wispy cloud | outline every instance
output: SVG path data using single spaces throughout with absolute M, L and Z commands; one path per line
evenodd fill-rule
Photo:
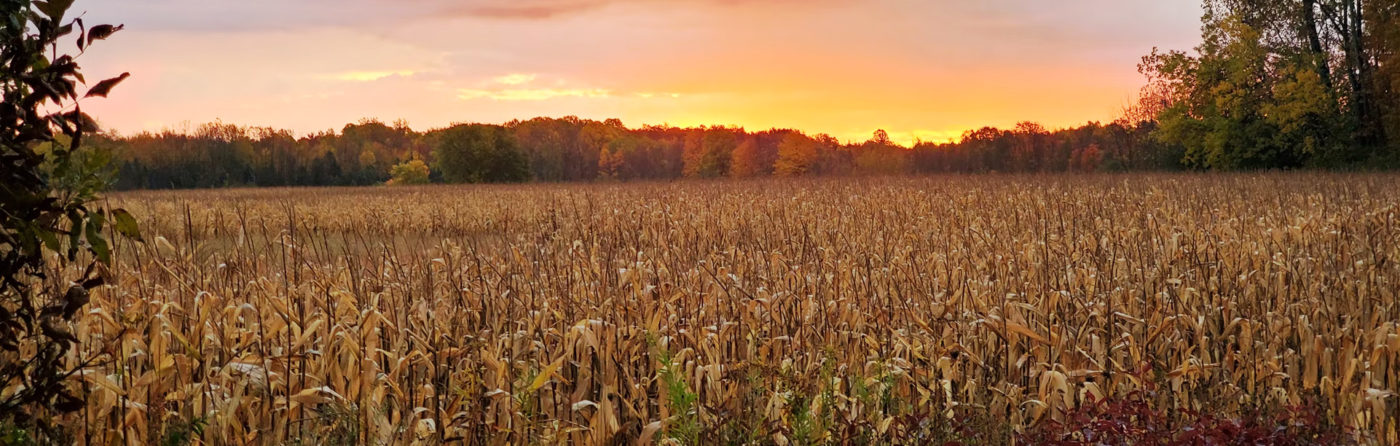
M 475 0 L 456 6 L 453 10 L 467 15 L 486 18 L 532 20 L 550 19 L 582 13 L 618 4 L 644 4 L 667 7 L 688 6 L 719 6 L 726 7 L 749 6 L 774 6 L 785 9 L 795 7 L 806 8 L 845 3 L 858 3 L 853 0 Z
M 534 89 L 462 89 L 458 91 L 458 98 L 465 100 L 487 98 L 500 101 L 540 101 L 564 97 L 593 98 L 607 98 L 612 96 L 611 91 L 606 89 L 570 89 L 536 88 Z
M 494 78 L 494 82 L 504 85 L 521 85 L 533 82 L 539 75 L 534 74 L 509 74 Z
M 541 101 L 559 98 L 573 97 L 578 98 L 609 98 L 614 94 L 611 90 L 603 88 L 570 87 L 564 80 L 554 80 L 555 87 L 533 86 L 539 76 L 534 74 L 513 73 L 492 78 L 490 82 L 478 88 L 466 88 L 458 89 L 457 93 L 458 98 L 463 100 L 486 99 L 501 101 Z
M 382 79 L 393 76 L 409 77 L 417 73 L 413 70 L 399 70 L 395 71 L 352 71 L 340 73 L 328 77 L 336 80 L 354 82 L 368 82 Z
M 483 1 L 476 2 L 460 9 L 469 15 L 490 18 L 513 19 L 545 19 L 582 12 L 603 6 L 615 0 L 516 0 L 503 2 Z
M 173 30 L 192 32 L 215 32 L 261 30 L 292 30 L 315 27 L 355 26 L 396 24 L 424 19 L 469 18 L 515 21 L 532 21 L 562 18 L 609 8 L 613 6 L 643 5 L 656 10 L 718 6 L 722 7 L 769 6 L 812 8 L 820 4 L 849 3 L 855 0 L 295 0 L 240 0 L 93 0 L 79 4 L 91 17 L 129 25 L 128 29 Z

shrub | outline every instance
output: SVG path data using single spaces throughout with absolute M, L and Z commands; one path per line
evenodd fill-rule
M 421 160 L 417 159 L 413 159 L 408 161 L 394 165 L 390 171 L 391 178 L 388 183 L 390 185 L 417 185 L 429 183 L 430 170 L 427 164 Z

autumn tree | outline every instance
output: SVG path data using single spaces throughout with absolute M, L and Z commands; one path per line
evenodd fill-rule
M 1153 51 L 1140 68 L 1150 78 L 1146 93 L 1162 100 L 1148 103 L 1167 105 L 1157 111 L 1158 137 L 1164 142 L 1185 146 L 1185 162 L 1197 168 L 1236 169 L 1352 165 L 1381 156 L 1380 148 L 1389 142 L 1386 105 L 1396 103 L 1394 90 L 1376 79 L 1386 77 L 1386 59 L 1394 53 L 1393 27 L 1394 3 L 1353 0 L 1206 0 L 1202 31 L 1203 42 L 1193 53 Z
M 1104 157 L 1103 152 L 1097 144 L 1088 144 L 1090 145 L 1074 150 L 1070 162 L 1070 167 L 1072 170 L 1090 172 L 1098 170 Z
M 624 155 L 620 150 L 614 151 L 613 148 L 605 147 L 600 151 L 598 165 L 598 179 L 615 180 L 623 179 L 623 170 L 625 163 Z
M 1260 30 L 1244 22 L 1240 16 L 1212 9 L 1208 4 L 1204 41 L 1194 57 L 1183 52 L 1154 53 L 1144 60 L 1144 70 L 1163 80 L 1180 100 L 1161 113 L 1159 134 L 1163 139 L 1187 147 L 1186 162 L 1198 168 L 1229 169 L 1300 166 L 1305 158 L 1300 148 L 1284 144 L 1275 138 L 1280 129 L 1266 113 L 1275 86 L 1279 79 L 1270 65 L 1270 58 Z
M 543 181 L 561 181 L 565 180 L 565 164 L 572 161 L 565 151 L 576 138 L 578 129 L 569 121 L 544 118 L 536 118 L 526 121 L 513 123 L 507 126 L 513 129 L 517 141 L 531 168 L 532 178 Z
M 782 176 L 801 176 L 815 173 L 818 161 L 818 145 L 817 141 L 803 134 L 797 132 L 793 132 L 786 135 L 778 147 L 778 159 L 775 164 L 775 174 Z
M 742 131 L 721 127 L 711 127 L 691 131 L 686 135 L 684 150 L 685 173 L 686 177 L 713 178 L 728 175 L 732 153 L 738 145 L 736 134 Z
M 1051 159 L 1055 158 L 1049 153 L 1049 135 L 1047 131 L 1042 125 L 1032 122 L 1021 122 L 1016 125 L 1013 134 L 1011 157 L 1008 161 L 1013 171 L 1029 171 L 1056 170 Z
M 729 176 L 737 178 L 749 178 L 766 174 L 766 169 L 762 161 L 757 142 L 755 137 L 750 136 L 744 139 L 732 152 Z
M 867 142 L 851 149 L 855 169 L 857 173 L 866 174 L 879 174 L 884 175 L 906 173 L 910 165 L 908 158 L 910 154 L 908 150 L 895 144 L 884 130 L 877 130 Z
M 572 181 L 587 181 L 602 177 L 600 169 L 614 160 L 603 160 L 604 151 L 609 151 L 608 157 L 614 156 L 607 148 L 615 141 L 623 137 L 627 130 L 619 119 L 609 119 L 601 122 L 592 120 L 583 121 L 579 131 L 577 149 L 574 156 L 578 165 L 571 168 L 572 172 L 568 178 Z

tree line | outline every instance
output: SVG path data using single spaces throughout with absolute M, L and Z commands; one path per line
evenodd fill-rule
M 197 188 L 251 186 L 307 186 L 445 183 L 617 181 L 689 178 L 895 174 L 947 172 L 1040 172 L 1178 169 L 1182 148 L 1152 139 L 1154 123 L 1091 123 L 1077 128 L 1053 131 L 1029 122 L 1007 130 L 988 128 L 967 132 L 960 142 L 899 145 L 879 130 L 867 142 L 843 143 L 828 135 L 810 135 L 789 128 L 752 131 L 734 127 L 696 127 L 646 126 L 630 130 L 617 120 L 600 121 L 567 117 L 530 119 L 498 125 L 465 124 L 423 132 L 414 131 L 404 123 L 387 124 L 371 119 L 347 125 L 341 130 L 296 137 L 289 131 L 218 123 L 204 124 L 190 131 L 145 132 L 127 136 L 104 135 L 90 139 L 89 144 L 112 158 L 112 179 L 117 189 Z
M 211 123 L 183 132 L 165 131 L 93 138 L 88 141 L 115 159 L 117 188 L 180 188 L 248 186 L 412 184 L 430 182 L 576 181 L 947 172 L 1041 172 L 1200 169 L 1209 170 L 1387 167 L 1400 165 L 1400 2 L 1349 0 L 1204 0 L 1201 44 L 1192 51 L 1152 51 L 1138 67 L 1148 80 L 1137 101 L 1111 124 L 1092 122 L 1076 128 L 1051 130 L 1030 122 L 1008 129 L 986 128 L 966 132 L 959 141 L 899 146 L 881 130 L 865 142 L 841 142 L 829 136 L 782 129 L 750 131 L 741 128 L 648 126 L 630 129 L 616 119 L 539 118 L 496 125 L 466 124 L 417 133 L 405 124 L 365 120 L 340 129 L 298 137 L 285 130 Z

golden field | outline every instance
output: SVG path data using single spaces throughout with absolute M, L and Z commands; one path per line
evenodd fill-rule
M 72 361 L 95 363 L 81 375 L 88 407 L 67 420 L 80 443 L 150 444 L 184 435 L 202 444 L 715 444 L 915 444 L 963 441 L 958 426 L 971 422 L 993 443 L 1057 420 L 1090 401 L 1135 395 L 1184 419 L 1197 412 L 1230 416 L 1265 406 L 1314 405 L 1365 443 L 1395 444 L 1400 436 L 1400 177 L 1388 175 L 1263 174 L 1223 176 L 959 176 L 895 179 L 334 189 L 279 189 L 124 193 L 108 199 L 140 218 L 145 242 L 118 241 L 112 272 L 118 286 L 100 288 L 78 326 Z

